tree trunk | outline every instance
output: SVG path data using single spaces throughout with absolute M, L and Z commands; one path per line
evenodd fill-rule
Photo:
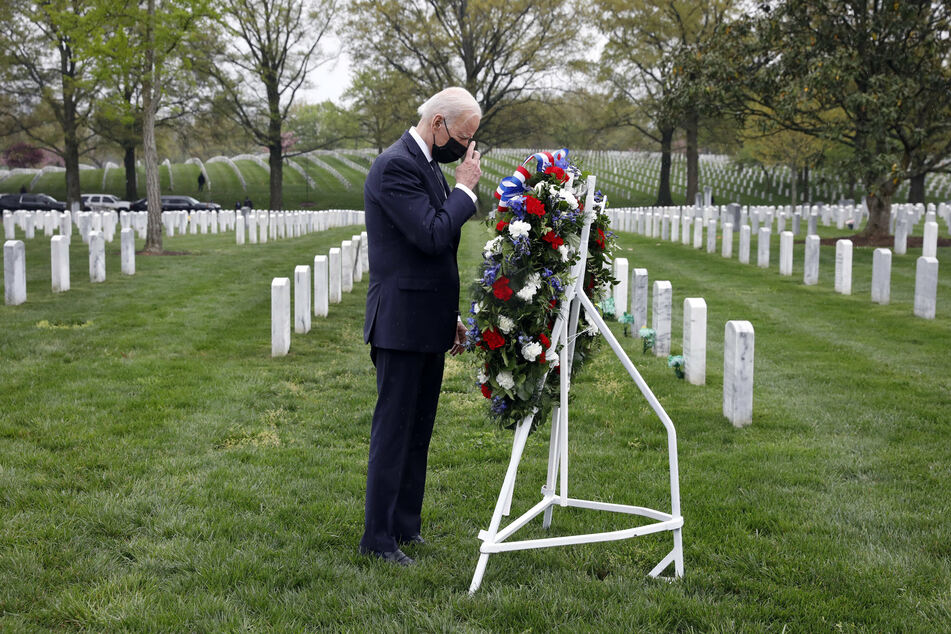
M 145 70 L 142 84 L 143 100 L 143 139 L 148 211 L 148 218 L 145 251 L 149 253 L 161 253 L 163 249 L 162 243 L 161 216 L 162 212 L 158 172 L 158 161 L 155 134 L 155 122 L 160 86 L 155 67 L 154 32 L 155 0 L 148 0 L 148 9 L 146 29 Z
M 71 47 L 61 43 L 60 47 L 61 63 L 61 71 L 63 94 L 62 124 L 64 136 L 64 152 L 63 156 L 65 167 L 67 210 L 71 207 L 72 203 L 80 204 L 81 196 L 79 173 L 79 144 L 77 130 L 77 108 L 74 82 L 75 78 L 75 65 L 71 57 Z
M 802 168 L 802 185 L 804 196 L 805 201 L 812 203 L 812 201 L 809 184 L 809 169 L 807 165 Z
M 910 188 L 908 200 L 909 203 L 925 203 L 925 184 L 926 174 L 923 173 L 910 178 Z
M 661 130 L 661 163 L 660 178 L 657 199 L 655 203 L 656 206 L 673 206 L 670 181 L 671 169 L 671 150 L 674 128 L 666 128 Z
M 131 143 L 123 144 L 124 154 L 125 186 L 125 199 L 130 202 L 138 200 L 136 167 L 135 158 L 135 145 Z
M 791 199 L 794 206 L 799 204 L 798 195 L 799 171 L 797 166 L 791 164 L 790 169 L 793 175 L 791 179 Z
M 882 193 L 881 190 L 866 196 L 866 202 L 869 213 L 869 219 L 865 229 L 862 235 L 869 237 L 880 237 L 889 235 L 889 224 L 891 212 L 891 193 Z
M 268 148 L 269 152 L 269 156 L 270 178 L 269 182 L 270 188 L 270 204 L 269 209 L 276 210 L 283 210 L 282 185 L 283 154 L 280 140 L 276 145 L 272 143 Z
M 688 204 L 693 202 L 699 189 L 698 140 L 699 116 L 696 111 L 691 111 L 687 117 L 685 128 L 686 136 L 686 161 L 687 179 L 686 200 Z

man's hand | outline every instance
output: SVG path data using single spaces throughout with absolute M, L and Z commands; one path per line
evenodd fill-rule
M 475 150 L 476 141 L 470 141 L 463 161 L 457 167 L 455 171 L 455 176 L 456 182 L 461 184 L 474 191 L 482 173 L 480 166 L 480 153 Z
M 461 322 L 457 321 L 456 328 L 456 335 L 450 353 L 454 356 L 460 354 L 465 351 L 464 345 L 466 340 L 467 332 L 466 328 Z

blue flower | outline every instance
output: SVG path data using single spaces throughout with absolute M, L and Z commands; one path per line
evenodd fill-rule
M 505 398 L 500 396 L 492 397 L 491 413 L 495 415 L 500 415 L 504 413 L 508 408 L 508 406 Z
M 496 280 L 501 264 L 497 263 L 492 266 L 486 268 L 483 274 L 482 281 L 481 279 L 482 284 L 488 286 L 494 283 Z

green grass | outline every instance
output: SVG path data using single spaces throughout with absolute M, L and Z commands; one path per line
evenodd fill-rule
M 678 429 L 686 577 L 673 583 L 649 579 L 646 572 L 671 549 L 670 536 L 491 556 L 482 589 L 471 599 L 466 593 L 478 554 L 477 531 L 487 527 L 510 452 L 512 435 L 486 423 L 472 355 L 448 361 L 431 453 L 423 530 L 431 544 L 409 550 L 420 566 L 400 571 L 359 555 L 368 436 L 375 395 L 374 372 L 361 334 L 366 278 L 306 335 L 294 335 L 288 357 L 269 358 L 270 281 L 348 239 L 357 229 L 348 227 L 295 239 L 236 247 L 231 234 L 165 237 L 165 249 L 190 253 L 179 257 L 138 257 L 135 277 L 119 275 L 118 242 L 107 246 L 107 282 L 88 283 L 85 246 L 74 236 L 71 292 L 53 295 L 49 288 L 49 245 L 45 238 L 27 242 L 28 302 L 0 312 L 0 629 L 203 631 L 240 629 L 386 631 L 947 631 L 951 626 L 951 413 L 951 285 L 944 275 L 934 322 L 912 317 L 914 254 L 893 257 L 892 304 L 880 307 L 868 301 L 871 249 L 855 249 L 853 296 L 832 292 L 833 247 L 823 247 L 819 286 L 803 287 L 800 244 L 795 275 L 785 279 L 777 273 L 778 240 L 770 270 L 638 236 L 622 234 L 620 253 L 655 280 L 670 279 L 674 289 L 673 353 L 680 352 L 683 298 L 705 297 L 708 307 L 707 385 L 697 387 L 676 379 L 664 360 L 641 355 L 639 339 L 621 339 Z M 572 496 L 669 509 L 664 431 L 606 346 L 573 387 L 570 463 Z M 722 416 L 722 331 L 728 319 L 750 319 L 756 330 L 754 423 L 737 431 Z M 513 502 L 516 514 L 538 500 L 547 458 L 547 424 L 528 443 Z M 556 508 L 552 533 L 565 534 L 629 527 L 623 516 Z M 459 255 L 464 279 L 473 278 L 485 235 L 480 225 L 467 225 Z M 519 535 L 543 536 L 538 520 Z

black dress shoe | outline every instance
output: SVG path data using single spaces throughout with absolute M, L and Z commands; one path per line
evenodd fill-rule
M 387 562 L 406 567 L 414 565 L 415 561 L 400 550 L 398 549 L 391 552 L 382 552 L 369 549 L 359 546 L 359 553 L 379 558 Z
M 412 544 L 423 545 L 427 543 L 425 539 L 419 534 L 417 534 L 412 536 L 408 537 L 399 538 L 398 542 L 402 545 L 405 544 Z

